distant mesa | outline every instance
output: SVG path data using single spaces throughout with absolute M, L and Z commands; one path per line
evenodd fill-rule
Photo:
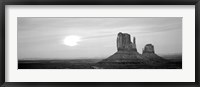
M 155 64 L 158 65 L 166 63 L 167 61 L 168 60 L 164 59 L 156 54 L 155 55 L 154 46 L 152 44 L 149 44 L 145 45 L 145 46 L 143 50 L 142 56 L 147 60 L 149 61 L 146 61 L 150 64 L 154 64 L 153 65 Z
M 142 54 L 138 53 L 137 50 L 136 43 L 136 39 L 137 38 L 133 37 L 133 41 L 131 41 L 131 35 L 127 33 L 125 33 L 119 32 L 117 38 L 117 52 L 116 52 L 112 55 L 105 59 L 97 63 L 95 67 L 102 68 L 121 68 L 149 68 L 149 66 L 154 65 L 152 66 L 162 64 L 168 61 L 162 58 L 156 54 L 155 53 L 154 46 L 152 44 L 148 44 L 144 47 L 143 52 Z
M 148 53 L 155 53 L 154 50 L 154 46 L 152 44 L 148 44 L 144 47 L 143 52 L 143 54 Z

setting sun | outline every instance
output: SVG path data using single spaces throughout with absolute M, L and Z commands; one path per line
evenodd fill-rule
M 72 36 L 66 36 L 64 40 L 64 44 L 68 46 L 74 46 L 78 45 L 78 42 L 82 40 L 80 40 L 81 38 L 80 37 L 75 35 L 70 35 Z

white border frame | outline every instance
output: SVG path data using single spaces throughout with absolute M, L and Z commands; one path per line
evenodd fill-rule
M 29 6 L 27 5 L 6 5 L 6 10 L 5 14 L 6 16 L 5 20 L 6 26 L 5 24 L 6 30 L 6 56 L 5 60 L 6 66 L 5 74 L 6 72 L 5 81 L 8 82 L 195 82 L 195 6 L 193 5 L 155 5 L 111 5 L 97 5 L 99 6 L 91 5 L 81 5 L 83 6 L 71 5 L 66 6 L 62 5 L 56 6 L 44 5 L 46 6 L 40 5 Z M 172 69 L 158 69 L 160 70 L 152 69 L 131 69 L 133 70 L 128 69 L 122 70 L 118 69 L 104 70 L 100 69 L 96 70 L 91 70 L 63 69 L 55 70 L 57 69 L 39 70 L 17 70 L 17 17 L 183 17 L 183 47 L 183 51 L 182 55 L 183 59 L 183 69 L 174 70 Z

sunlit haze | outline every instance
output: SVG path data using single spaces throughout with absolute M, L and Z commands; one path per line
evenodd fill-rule
M 74 46 L 78 45 L 78 42 L 81 41 L 79 36 L 71 35 L 70 36 L 66 36 L 64 40 L 64 44 L 68 46 Z

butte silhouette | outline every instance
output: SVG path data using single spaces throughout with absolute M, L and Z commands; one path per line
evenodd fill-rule
M 151 44 L 149 44 L 145 45 L 144 50 L 143 48 L 143 53 L 141 54 L 137 52 L 136 43 L 136 39 L 137 38 L 133 37 L 133 41 L 132 43 L 130 34 L 126 33 L 119 32 L 117 38 L 117 52 L 116 52 L 112 55 L 105 59 L 104 59 L 96 64 L 94 67 L 94 68 L 113 69 L 131 69 L 135 69 L 152 68 L 156 68 L 156 67 L 164 64 L 168 61 L 165 59 L 164 59 L 156 54 L 155 55 L 154 46 Z

